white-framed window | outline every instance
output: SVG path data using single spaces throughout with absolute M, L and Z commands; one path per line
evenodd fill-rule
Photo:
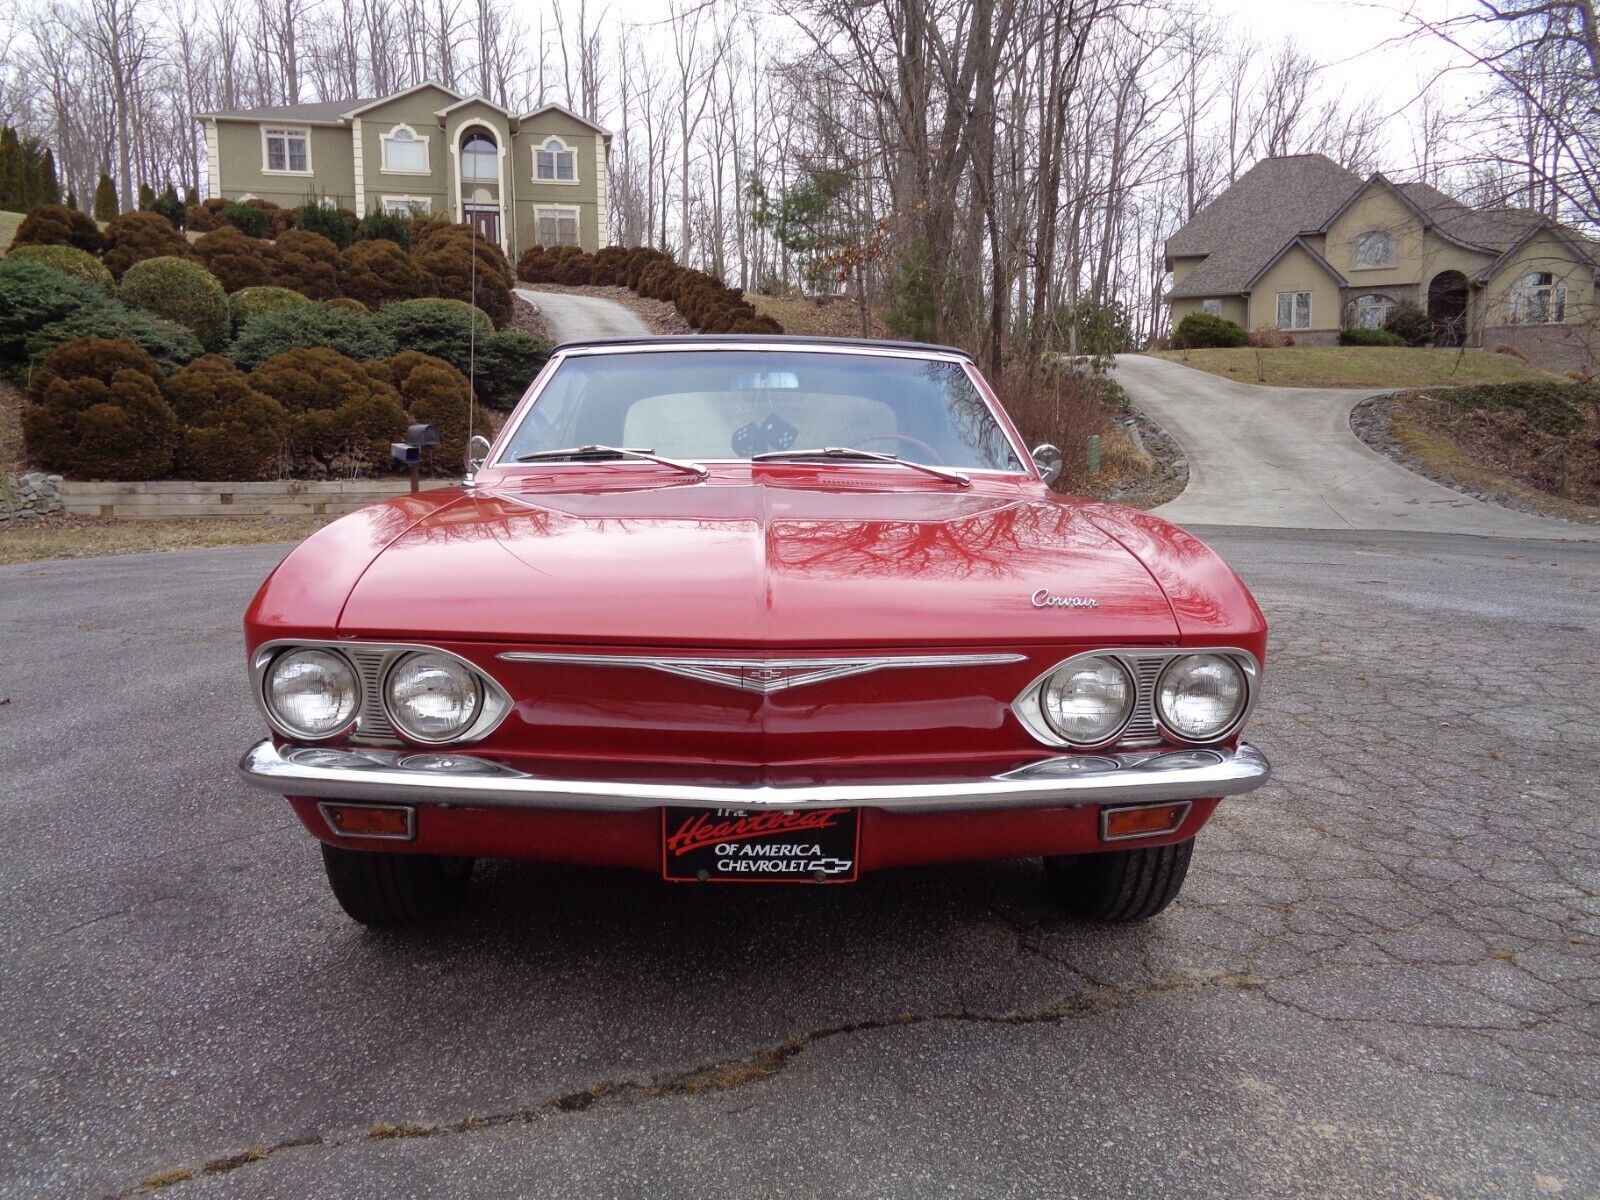
M 1549 272 L 1532 272 L 1518 280 L 1511 290 L 1511 324 L 1534 324 L 1563 323 L 1565 314 L 1566 283 Z
M 1354 240 L 1354 267 L 1364 269 L 1387 267 L 1394 264 L 1394 239 L 1388 231 L 1376 230 L 1362 233 Z
M 1200 307 L 1200 311 L 1207 315 L 1220 318 L 1222 315 L 1222 303 L 1220 299 L 1214 298 L 1209 298 L 1202 300 Z
M 576 152 L 570 148 L 558 137 L 552 137 L 535 150 L 535 172 L 534 177 L 536 182 L 569 184 L 578 182 L 576 168 Z
M 1308 291 L 1294 291 L 1276 293 L 1276 328 L 1291 330 L 1311 328 L 1311 315 L 1312 293 Z
M 310 174 L 312 170 L 309 128 L 262 126 L 263 172 L 271 174 Z
M 1395 302 L 1391 297 L 1380 294 L 1369 294 L 1358 297 L 1354 303 L 1354 327 L 1379 330 L 1384 328 L 1394 308 Z
M 579 210 L 574 208 L 540 206 L 535 208 L 536 224 L 536 241 L 544 247 L 580 245 Z
M 462 181 L 492 182 L 499 183 L 499 159 L 497 147 L 487 134 L 474 131 L 462 141 L 460 153 L 460 172 Z
M 381 199 L 382 210 L 389 215 L 405 219 L 423 216 L 431 210 L 431 202 L 428 197 L 383 195 Z
M 381 137 L 382 172 L 390 174 L 426 174 L 430 173 L 429 148 L 429 138 L 418 135 L 409 125 L 400 124 Z

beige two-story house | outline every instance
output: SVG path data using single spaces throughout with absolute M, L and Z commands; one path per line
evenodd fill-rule
M 403 215 L 435 212 L 475 226 L 514 261 L 529 245 L 576 245 L 592 252 L 610 243 L 608 200 L 610 132 L 559 104 L 548 104 L 519 115 L 480 96 L 465 96 L 438 84 L 425 83 L 385 97 L 197 113 L 204 126 L 207 151 L 207 195 L 241 200 L 255 198 L 295 207 L 315 198 L 364 214 L 376 208 Z
M 1552 365 L 1591 365 L 1596 347 L 1596 276 L 1600 245 L 1530 209 L 1474 209 L 1423 183 L 1394 183 L 1379 173 L 1365 180 L 1319 154 L 1269 158 L 1257 164 L 1168 240 L 1164 252 L 1174 282 L 1168 297 L 1174 324 L 1192 311 L 1206 311 L 1252 330 L 1267 327 L 1291 333 L 1298 344 L 1332 344 L 1343 327 L 1382 327 L 1396 303 L 1407 299 L 1425 309 L 1433 324 L 1435 344 L 1491 347 L 1506 342 Z

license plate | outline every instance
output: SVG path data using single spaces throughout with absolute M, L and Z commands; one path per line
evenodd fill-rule
M 856 880 L 859 837 L 859 812 L 851 807 L 780 812 L 663 808 L 663 876 L 668 881 L 701 882 L 840 883 Z

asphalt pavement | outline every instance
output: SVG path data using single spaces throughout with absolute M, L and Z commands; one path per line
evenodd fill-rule
M 544 317 L 553 339 L 558 343 L 600 337 L 648 335 L 651 331 L 638 314 L 620 303 L 604 298 L 576 293 L 559 293 L 519 287 L 515 294 L 536 306 Z
M 147 1180 L 164 1197 L 438 1196 L 1535 1197 L 1600 1195 L 1600 832 L 1594 819 L 1599 763 L 1600 546 L 1452 536 L 1200 529 L 1246 577 L 1273 623 L 1264 697 L 1250 733 L 1278 768 L 1269 788 L 1225 805 L 1200 838 L 1188 887 L 1170 912 L 1140 928 L 1089 928 L 1050 910 L 1033 862 L 894 871 L 840 889 L 680 888 L 625 872 L 488 863 L 464 918 L 417 934 L 377 936 L 347 921 L 324 885 L 315 847 L 280 801 L 242 785 L 233 764 L 261 728 L 246 695 L 239 620 L 248 596 L 282 549 L 244 548 L 0 567 L 0 1196 L 129 1196 Z
M 1563 539 L 1600 539 L 1600 529 L 1509 510 L 1443 487 L 1403 467 L 1365 445 L 1350 431 L 1350 411 L 1362 400 L 1386 390 L 1279 388 L 1242 383 L 1148 355 L 1117 355 L 1115 377 L 1127 390 L 1130 400 L 1183 446 L 1189 467 L 1189 487 L 1157 513 L 1183 525 L 1211 524 L 1318 529 L 1377 529 Z

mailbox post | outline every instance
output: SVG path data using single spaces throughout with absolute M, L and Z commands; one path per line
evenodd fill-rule
M 422 450 L 440 445 L 441 439 L 436 427 L 431 424 L 422 423 L 408 425 L 405 442 L 391 443 L 391 454 L 397 461 L 407 465 L 409 469 L 411 493 L 420 491 L 420 463 Z

